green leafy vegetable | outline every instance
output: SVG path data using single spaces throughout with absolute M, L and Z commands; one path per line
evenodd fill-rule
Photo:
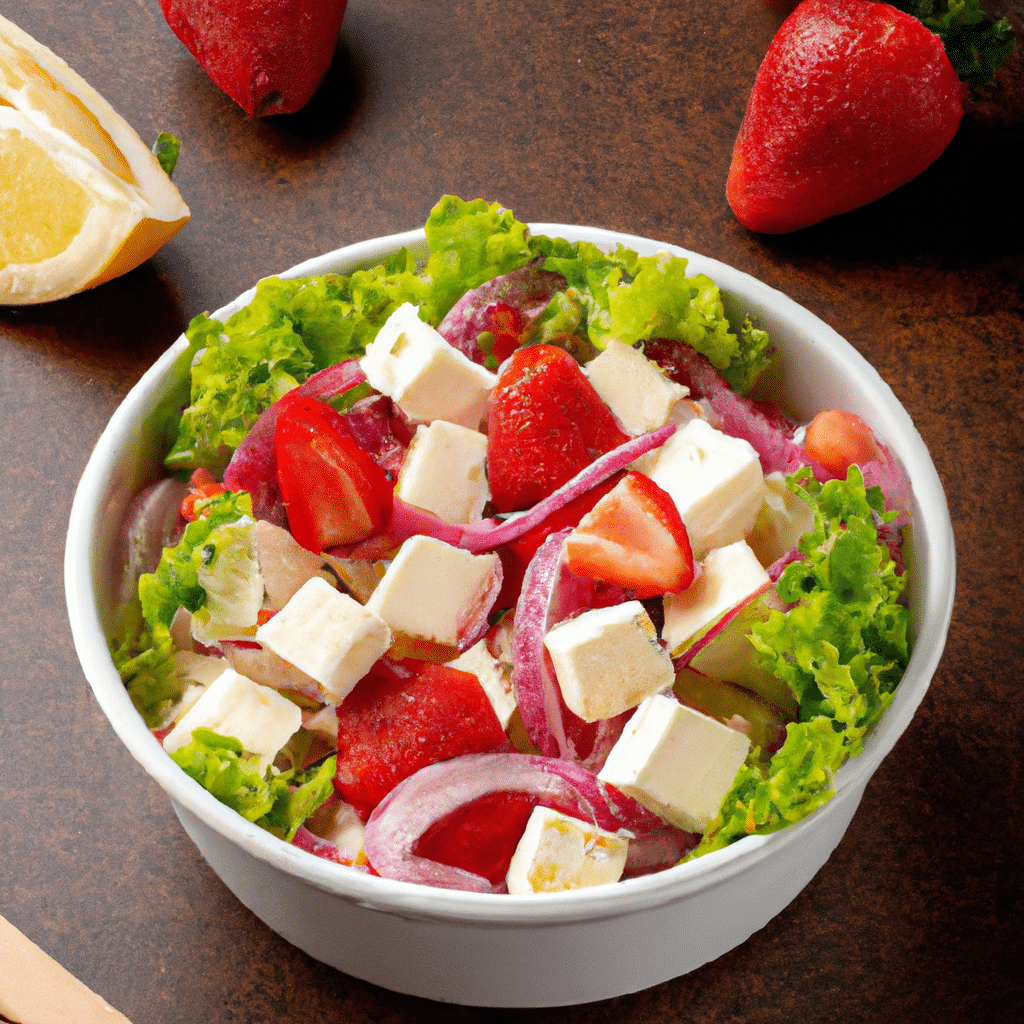
M 164 461 L 171 470 L 205 468 L 219 475 L 262 411 L 297 385 L 313 371 L 311 353 L 289 320 L 278 314 L 254 330 L 239 326 L 239 322 L 254 318 L 257 313 L 248 306 L 224 325 L 202 313 L 193 319 L 186 332 L 192 351 L 197 354 L 192 364 L 190 405 L 184 410 L 174 446 Z M 266 309 L 259 295 L 252 302 Z
M 685 341 L 708 358 L 738 393 L 745 393 L 768 364 L 772 346 L 767 333 L 745 322 L 737 335 L 725 317 L 720 290 L 706 274 L 687 275 L 688 260 L 666 252 L 644 257 L 621 245 L 609 255 L 591 243 L 581 242 L 572 247 L 570 254 L 551 255 L 545 260 L 544 268 L 559 271 L 569 282 L 569 289 L 552 300 L 542 319 L 541 335 L 550 336 L 583 328 L 592 345 L 601 350 L 613 336 L 629 344 L 645 339 L 660 338 Z
M 180 141 L 172 134 L 165 132 L 160 132 L 152 148 L 152 152 L 156 157 L 161 167 L 170 178 L 176 166 L 180 151 Z
M 139 587 L 142 613 L 148 626 L 155 636 L 160 626 L 168 629 L 179 606 L 195 614 L 205 609 L 206 619 L 210 617 L 208 588 L 215 589 L 213 568 L 220 561 L 238 563 L 249 540 L 248 528 L 253 524 L 251 498 L 247 492 L 224 492 L 196 503 L 197 518 L 187 525 L 178 544 L 164 549 L 156 571 L 140 576 Z M 235 572 L 223 573 L 222 587 L 230 587 Z M 224 592 L 219 595 L 220 602 L 230 603 L 230 597 Z
M 420 313 L 428 323 L 437 324 L 465 292 L 498 276 L 523 266 L 532 257 L 527 238 L 527 225 L 516 220 L 511 211 L 478 198 L 470 203 L 448 194 L 432 208 L 424 226 L 430 254 L 423 272 L 431 288 Z
M 182 415 L 175 443 L 165 461 L 170 470 L 204 468 L 219 475 L 262 411 L 318 370 L 361 354 L 392 311 L 405 301 L 419 302 L 427 288 L 416 272 L 414 257 L 404 248 L 373 268 L 355 271 L 349 276 L 333 274 L 292 279 L 272 277 L 259 282 L 253 300 L 223 323 L 202 314 L 194 319 L 186 332 L 192 353 L 199 354 L 192 366 L 190 403 Z
M 181 697 L 184 687 L 182 679 L 176 675 L 171 636 L 166 627 L 159 624 L 150 629 L 137 622 L 135 628 L 127 627 L 122 635 L 111 640 L 109 645 L 113 662 L 135 706 L 149 728 L 154 729 L 162 725 L 168 713 Z
M 333 782 L 337 760 L 332 756 L 316 767 L 305 771 L 292 769 L 277 773 L 271 766 L 261 772 L 259 757 L 245 753 L 237 739 L 220 735 L 208 729 L 197 728 L 190 743 L 171 753 L 172 759 L 188 774 L 220 801 L 250 821 L 289 842 L 302 823 L 334 793 Z
M 800 704 L 799 722 L 788 725 L 785 743 L 765 768 L 753 751 L 693 856 L 720 848 L 747 834 L 773 831 L 802 818 L 831 797 L 834 774 L 848 757 L 861 753 L 865 736 L 886 711 L 909 660 L 908 610 L 901 601 L 906 577 L 898 575 L 887 546 L 879 541 L 875 518 L 890 522 L 897 513 L 884 511 L 884 497 L 878 488 L 865 489 L 860 469 L 853 465 L 846 479 L 819 483 L 807 468 L 789 477 L 789 487 L 811 504 L 816 524 L 799 542 L 802 559 L 789 564 L 776 585 L 781 600 L 794 606 L 786 612 L 772 611 L 765 622 L 754 625 L 751 637 L 760 666 L 787 682 Z
M 940 37 L 950 61 L 961 80 L 976 88 L 990 84 L 997 70 L 1016 48 L 1016 42 L 1008 19 L 993 20 L 981 7 L 980 0 L 891 0 L 893 6 L 916 17 Z

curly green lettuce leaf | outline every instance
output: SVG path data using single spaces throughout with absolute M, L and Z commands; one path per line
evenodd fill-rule
M 307 770 L 289 769 L 280 773 L 270 767 L 261 772 L 259 757 L 245 753 L 240 742 L 233 737 L 225 737 L 207 729 L 197 728 L 190 743 L 172 752 L 170 756 L 181 768 L 220 801 L 247 819 L 283 839 L 290 841 L 302 823 L 334 793 L 335 757 L 329 758 L 319 765 Z
M 181 415 L 176 441 L 164 461 L 171 471 L 204 468 L 219 475 L 262 411 L 309 376 L 313 368 L 312 355 L 291 321 L 279 313 L 275 313 L 257 296 L 254 302 L 223 324 L 202 313 L 193 319 L 186 332 L 192 352 L 190 403 Z
M 996 20 L 985 13 L 979 0 L 893 0 L 891 5 L 919 19 L 933 32 L 939 36 L 952 65 L 959 78 L 972 87 L 981 87 L 991 84 L 996 72 L 1015 49 L 1017 44 L 1009 21 L 1006 17 Z
M 193 614 L 205 611 L 206 618 L 210 619 L 210 591 L 214 592 L 214 609 L 232 602 L 231 586 L 238 583 L 238 574 L 245 554 L 251 551 L 252 505 L 247 492 L 223 492 L 196 504 L 197 518 L 186 526 L 177 545 L 164 549 L 155 572 L 141 575 L 139 582 L 139 593 L 143 616 L 150 630 L 155 633 L 158 627 L 168 628 L 180 606 Z M 223 574 L 223 580 L 218 584 L 215 570 L 219 562 L 232 570 Z
M 157 623 L 152 629 L 137 621 L 134 628 L 127 624 L 121 635 L 108 641 L 112 660 L 136 708 L 150 729 L 158 728 L 164 723 L 171 708 L 179 702 L 184 689 L 184 682 L 176 673 L 172 640 L 166 627 Z
M 218 476 L 261 412 L 316 371 L 362 354 L 388 316 L 405 301 L 419 303 L 427 291 L 412 254 L 403 248 L 376 266 L 356 270 L 350 275 L 331 274 L 290 279 L 270 276 L 257 285 L 253 299 L 223 323 L 202 314 L 194 319 L 186 332 L 193 354 L 190 403 L 181 416 L 177 439 L 165 461 L 171 471 L 206 468 Z
M 583 330 L 596 349 L 603 349 L 611 337 L 630 344 L 655 337 L 683 341 L 706 356 L 738 393 L 745 393 L 768 365 L 772 349 L 768 334 L 746 320 L 737 334 L 725 316 L 720 289 L 706 274 L 687 275 L 688 260 L 665 252 L 645 257 L 621 245 L 611 254 L 588 242 L 579 242 L 569 252 L 549 255 L 543 265 L 566 276 L 569 289 L 554 298 L 542 317 L 541 328 L 542 339 Z
M 689 855 L 689 859 L 722 848 L 747 835 L 770 833 L 797 822 L 827 802 L 833 794 L 834 775 L 846 756 L 842 737 L 827 718 L 819 717 L 807 722 L 791 723 L 787 728 L 786 740 L 767 765 L 751 757 L 741 768 L 715 819 L 711 822 L 698 846 Z
M 430 288 L 421 308 L 421 317 L 435 326 L 465 292 L 496 277 L 523 266 L 531 257 L 527 225 L 517 220 L 511 211 L 480 199 L 468 202 L 451 195 L 445 195 L 432 208 L 424 227 L 430 254 L 423 272 Z
M 788 726 L 786 742 L 765 768 L 753 751 L 693 856 L 724 846 L 745 835 L 776 830 L 805 816 L 832 796 L 832 778 L 845 760 L 862 752 L 864 739 L 888 708 L 909 661 L 909 613 L 902 601 L 906 580 L 898 571 L 887 546 L 879 541 L 876 521 L 890 521 L 897 513 L 884 511 L 884 497 L 879 488 L 866 489 L 859 468 L 853 465 L 846 479 L 818 483 L 808 469 L 790 476 L 789 487 L 812 505 L 815 526 L 799 541 L 802 558 L 788 565 L 776 585 L 780 599 L 793 606 L 786 611 L 773 610 L 750 634 L 757 664 L 786 682 L 799 702 L 799 721 Z

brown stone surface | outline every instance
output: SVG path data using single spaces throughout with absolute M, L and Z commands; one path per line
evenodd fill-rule
M 156 0 L 70 0 L 61 4 L 21 4 L 12 16 L 96 86 L 146 140 L 167 129 L 183 140 L 175 180 L 194 214 L 186 229 L 146 266 L 97 290 L 47 307 L 0 310 L 0 739 L 0 913 L 138 1024 L 183 1022 L 374 1021 L 740 1022 L 945 1020 L 994 1024 L 1019 1018 L 1024 817 L 1021 573 L 1024 239 L 1018 147 L 1024 125 L 1024 56 L 1011 58 L 992 97 L 970 103 L 960 133 L 944 156 L 918 180 L 870 207 L 788 238 L 753 238 L 734 221 L 722 195 L 731 146 L 757 64 L 783 15 L 764 1 L 681 3 L 350 0 L 333 71 L 308 109 L 291 117 L 254 122 L 212 85 L 165 25 Z M 913 417 L 932 452 L 948 493 L 958 544 L 958 595 L 947 650 L 920 712 L 870 785 L 850 830 L 826 866 L 786 911 L 740 947 L 695 973 L 635 995 L 565 1011 L 485 1011 L 447 1007 L 389 993 L 321 966 L 271 933 L 227 892 L 182 832 L 164 795 L 121 746 L 93 698 L 71 646 L 62 581 L 63 540 L 74 489 L 97 435 L 121 398 L 194 313 L 217 308 L 263 276 L 347 242 L 418 226 L 445 192 L 502 201 L 527 220 L 593 224 L 679 243 L 744 269 L 783 290 L 829 322 L 878 368 Z M 1004 0 L 1020 34 L 1023 5 Z

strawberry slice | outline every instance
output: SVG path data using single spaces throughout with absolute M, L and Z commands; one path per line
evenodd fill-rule
M 694 561 L 686 530 L 671 496 L 644 474 L 631 470 L 582 519 L 567 537 L 564 550 L 567 567 L 572 573 L 613 583 L 635 592 L 637 598 L 644 599 L 681 591 L 689 586 L 694 576 Z
M 879 199 L 920 174 L 941 155 L 958 130 L 966 91 L 944 50 L 942 41 L 918 19 L 887 4 L 853 0 L 804 0 L 784 22 L 770 45 L 757 74 L 733 152 L 726 188 L 727 199 L 740 222 L 754 232 L 785 234 Z
M 469 753 L 491 752 L 506 746 L 508 742 L 497 715 L 476 676 L 450 667 L 408 659 L 393 666 L 379 661 L 338 707 L 338 747 L 335 786 L 338 793 L 364 817 L 401 781 L 423 767 Z
M 500 513 L 525 509 L 537 503 L 602 455 L 628 440 L 574 359 L 566 350 L 550 345 L 538 345 L 517 349 L 495 387 L 488 424 L 489 446 L 487 470 L 494 506 Z
M 389 522 L 393 486 L 386 473 L 355 441 L 341 416 L 333 408 L 315 399 L 292 393 L 279 403 L 274 430 L 274 451 L 278 480 L 287 512 L 288 525 L 294 537 L 304 547 L 317 553 L 334 546 L 362 540 L 383 530 Z

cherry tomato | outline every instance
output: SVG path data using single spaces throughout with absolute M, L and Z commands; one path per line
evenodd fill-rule
M 850 465 L 883 460 L 883 455 L 870 428 L 857 415 L 841 410 L 826 410 L 817 414 L 807 427 L 804 447 L 807 454 L 834 476 L 845 478 Z

